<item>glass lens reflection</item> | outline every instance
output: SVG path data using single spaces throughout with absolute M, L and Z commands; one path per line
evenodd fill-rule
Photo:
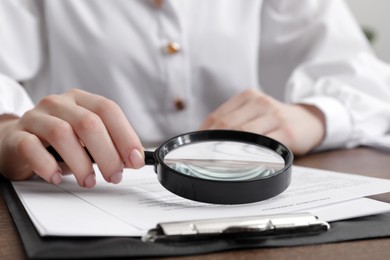
M 164 161 L 169 167 L 183 174 L 204 179 L 226 181 L 234 181 L 266 178 L 273 175 L 285 166 L 284 159 L 278 154 L 272 150 L 262 146 L 244 143 L 228 141 L 209 141 L 207 142 L 201 142 L 182 146 L 175 149 L 170 152 L 165 156 Z

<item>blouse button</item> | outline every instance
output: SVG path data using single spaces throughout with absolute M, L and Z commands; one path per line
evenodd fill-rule
M 185 109 L 186 105 L 184 100 L 180 97 L 175 97 L 174 100 L 174 105 L 176 109 L 176 110 L 181 111 Z
M 166 52 L 169 54 L 174 54 L 180 51 L 181 49 L 181 48 L 180 44 L 179 44 L 175 42 L 171 42 L 167 44 L 166 48 Z
M 154 0 L 154 3 L 156 7 L 160 8 L 162 6 L 163 2 L 163 0 Z

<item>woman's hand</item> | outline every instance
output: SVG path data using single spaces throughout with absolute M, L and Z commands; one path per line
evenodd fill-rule
M 305 105 L 291 105 L 282 103 L 263 93 L 254 89 L 250 89 L 234 97 L 223 104 L 207 117 L 201 127 L 202 130 L 211 129 L 227 129 L 251 132 L 268 136 L 281 142 L 286 145 L 297 155 L 305 154 L 320 144 L 324 138 L 325 132 L 325 121 L 323 113 L 313 106 Z
M 109 99 L 80 90 L 72 90 L 64 94 L 48 96 L 41 100 L 35 108 L 27 112 L 20 118 L 14 118 L 10 116 L 0 116 L 0 172 L 10 179 L 15 180 L 27 179 L 35 173 L 48 182 L 56 184 L 60 183 L 62 179 L 62 170 L 59 164 L 45 148 L 50 145 L 59 153 L 76 178 L 80 186 L 90 188 L 96 185 L 96 180 L 91 161 L 83 146 L 89 151 L 106 181 L 113 183 L 120 183 L 124 167 L 139 168 L 144 165 L 143 148 L 139 139 L 118 105 Z

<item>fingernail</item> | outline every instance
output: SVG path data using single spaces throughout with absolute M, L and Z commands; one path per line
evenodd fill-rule
M 96 174 L 92 173 L 90 174 L 85 178 L 84 182 L 84 186 L 87 188 L 93 188 L 96 184 L 96 180 L 95 175 Z
M 134 168 L 140 168 L 144 166 L 145 165 L 144 158 L 142 154 L 139 150 L 135 149 L 131 152 L 130 156 L 130 160 Z
M 62 181 L 62 175 L 60 171 L 58 171 L 54 173 L 51 177 L 51 182 L 56 185 L 60 184 Z
M 121 170 L 120 172 L 114 173 L 110 178 L 110 182 L 114 184 L 117 184 L 121 182 L 123 175 Z

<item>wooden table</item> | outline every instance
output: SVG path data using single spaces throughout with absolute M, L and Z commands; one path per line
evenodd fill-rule
M 287 259 L 368 259 L 372 260 L 377 259 L 390 259 L 390 238 L 384 239 L 376 239 L 320 245 L 292 247 L 278 248 L 268 248 L 232 251 L 195 256 L 183 257 L 179 259 Z M 341 150 L 314 154 L 295 159 L 295 164 L 298 165 L 351 173 L 374 177 L 378 177 L 390 179 L 390 154 L 383 152 L 366 148 L 359 148 L 350 150 Z M 13 259 L 27 259 L 18 234 L 9 212 L 2 196 L 0 196 L 0 260 Z M 371 197 L 375 199 L 390 203 L 390 193 Z M 177 257 L 165 259 L 178 259 Z

